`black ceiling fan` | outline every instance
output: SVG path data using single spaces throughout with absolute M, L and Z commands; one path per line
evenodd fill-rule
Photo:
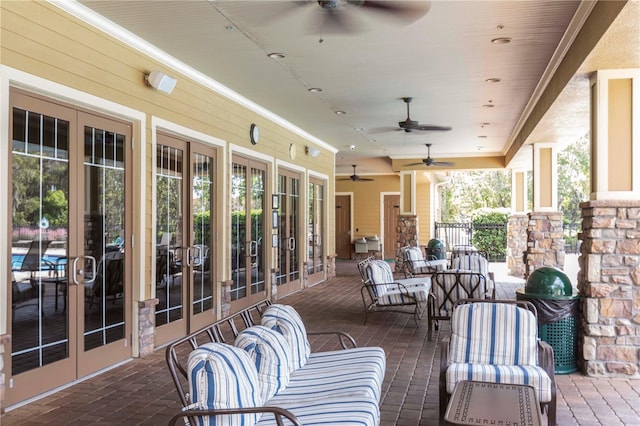
M 421 162 L 406 164 L 407 167 L 414 166 L 423 165 L 428 166 L 432 166 L 449 167 L 454 165 L 455 164 L 451 162 L 437 161 L 430 157 L 430 148 L 431 144 L 429 143 L 427 144 L 426 145 L 428 150 L 428 154 L 427 158 L 424 158 Z
M 350 176 L 346 178 L 336 179 L 342 181 L 350 180 L 355 182 L 364 181 L 374 181 L 374 179 L 368 178 L 364 178 L 356 174 L 356 165 L 352 165 L 353 169 L 353 175 Z
M 314 5 L 322 9 L 322 32 L 339 34 L 359 32 L 365 30 L 363 22 L 359 21 L 360 13 L 365 14 L 369 13 L 378 15 L 401 24 L 408 24 L 417 20 L 426 14 L 430 8 L 430 1 L 381 1 L 359 0 L 298 0 L 290 3 L 297 6 L 307 6 Z
M 417 121 L 410 118 L 410 104 L 412 101 L 412 97 L 404 97 L 402 98 L 406 105 L 407 109 L 407 117 L 405 120 L 398 122 L 399 128 L 395 130 L 402 130 L 406 132 L 421 131 L 448 131 L 452 128 L 448 126 L 422 125 Z

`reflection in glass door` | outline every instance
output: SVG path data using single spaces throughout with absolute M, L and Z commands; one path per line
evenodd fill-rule
M 231 187 L 231 242 L 232 246 L 231 261 L 232 284 L 231 293 L 232 309 L 235 311 L 265 298 L 265 283 L 266 271 L 265 252 L 266 246 L 263 242 L 265 220 L 264 215 L 266 175 L 266 165 L 240 157 L 234 157 Z
M 278 298 L 300 289 L 300 255 L 301 245 L 299 240 L 300 224 L 299 218 L 300 214 L 300 176 L 296 173 L 280 169 L 278 177 L 277 188 L 278 204 L 277 208 L 278 228 L 278 271 L 276 276 L 277 294 Z
M 187 251 L 186 259 L 190 272 L 191 289 L 190 332 L 210 324 L 212 316 L 211 312 L 214 308 L 214 270 L 215 248 L 214 239 L 214 194 L 214 169 L 215 159 L 213 150 L 200 145 L 191 144 L 191 161 L 190 165 L 191 175 L 191 220 L 190 247 Z
M 310 178 L 308 189 L 308 220 L 307 224 L 308 234 L 308 254 L 307 263 L 308 283 L 313 284 L 322 281 L 324 277 L 325 263 L 324 258 L 325 258 L 323 241 L 324 229 L 324 182 L 318 179 Z
M 83 338 L 84 352 L 93 354 L 80 358 L 78 368 L 81 376 L 100 369 L 101 361 L 94 359 L 99 356 L 109 357 L 115 362 L 130 353 L 130 349 L 123 351 L 129 343 L 127 339 L 130 334 L 130 322 L 126 321 L 131 314 L 130 291 L 126 291 L 128 282 L 125 278 L 125 240 L 126 236 L 125 223 L 125 214 L 127 206 L 125 195 L 125 153 L 128 137 L 121 128 L 120 132 L 105 129 L 115 126 L 107 120 L 97 117 L 83 114 L 84 164 L 84 227 L 82 235 L 85 261 L 84 300 L 84 333 Z M 95 274 L 90 270 L 95 265 Z
M 156 344 L 163 344 L 209 323 L 215 306 L 214 293 L 214 218 L 214 179 L 215 149 L 196 142 L 192 142 L 159 133 L 156 157 L 156 296 L 159 300 L 156 310 Z
M 186 148 L 185 144 L 181 141 L 158 134 L 158 142 L 156 150 L 156 209 L 155 294 L 159 301 L 155 311 L 156 329 L 156 344 L 162 344 L 186 334 L 187 328 L 183 301 L 186 297 L 181 264 L 184 231 L 182 222 L 186 181 L 184 177 L 184 152 Z
M 129 157 L 131 130 L 130 125 L 84 113 L 15 91 L 12 95 L 11 158 L 11 282 L 9 318 L 11 341 L 10 373 L 13 386 L 8 389 L 6 401 L 9 405 L 87 375 L 131 356 L 131 291 L 126 256 L 126 248 L 129 199 L 125 195 L 130 184 L 125 159 Z

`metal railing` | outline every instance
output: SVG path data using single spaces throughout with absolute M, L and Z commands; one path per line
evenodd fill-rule
M 467 222 L 449 223 L 435 222 L 435 237 L 443 242 L 447 251 L 451 253 L 456 247 L 469 246 L 473 246 L 488 253 L 489 260 L 495 262 L 504 262 L 506 259 L 506 235 L 507 223 L 475 223 Z M 483 240 L 489 240 L 494 243 L 484 246 L 477 241 L 474 242 L 474 231 L 476 234 L 480 233 L 484 236 Z M 496 239 L 501 243 L 495 244 Z M 496 234 L 492 238 L 491 234 Z

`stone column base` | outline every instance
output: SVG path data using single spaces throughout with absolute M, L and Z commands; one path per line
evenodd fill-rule
M 5 380 L 6 376 L 4 370 L 4 359 L 5 347 L 11 340 L 11 336 L 7 334 L 3 335 L 0 335 L 0 413 L 4 413 L 5 389 Z
M 139 356 L 142 357 L 152 354 L 155 348 L 155 306 L 159 303 L 159 299 L 155 298 L 138 302 L 138 334 Z

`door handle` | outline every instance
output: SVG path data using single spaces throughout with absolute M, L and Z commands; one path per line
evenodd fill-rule
M 290 251 L 294 251 L 296 246 L 296 241 L 294 237 L 290 237 L 288 241 L 288 248 Z
M 192 267 L 200 267 L 203 263 L 203 249 L 198 246 L 190 246 L 192 247 L 187 247 L 186 252 L 187 266 Z M 193 257 L 192 255 L 193 252 Z
M 86 276 L 84 270 L 78 268 L 78 263 L 81 259 L 87 261 L 91 264 L 91 278 L 88 280 L 83 280 L 84 284 L 91 284 L 95 282 L 96 278 L 96 261 L 95 257 L 91 256 L 81 256 L 75 258 L 72 263 L 72 283 L 76 285 L 80 284 L 76 276 Z

